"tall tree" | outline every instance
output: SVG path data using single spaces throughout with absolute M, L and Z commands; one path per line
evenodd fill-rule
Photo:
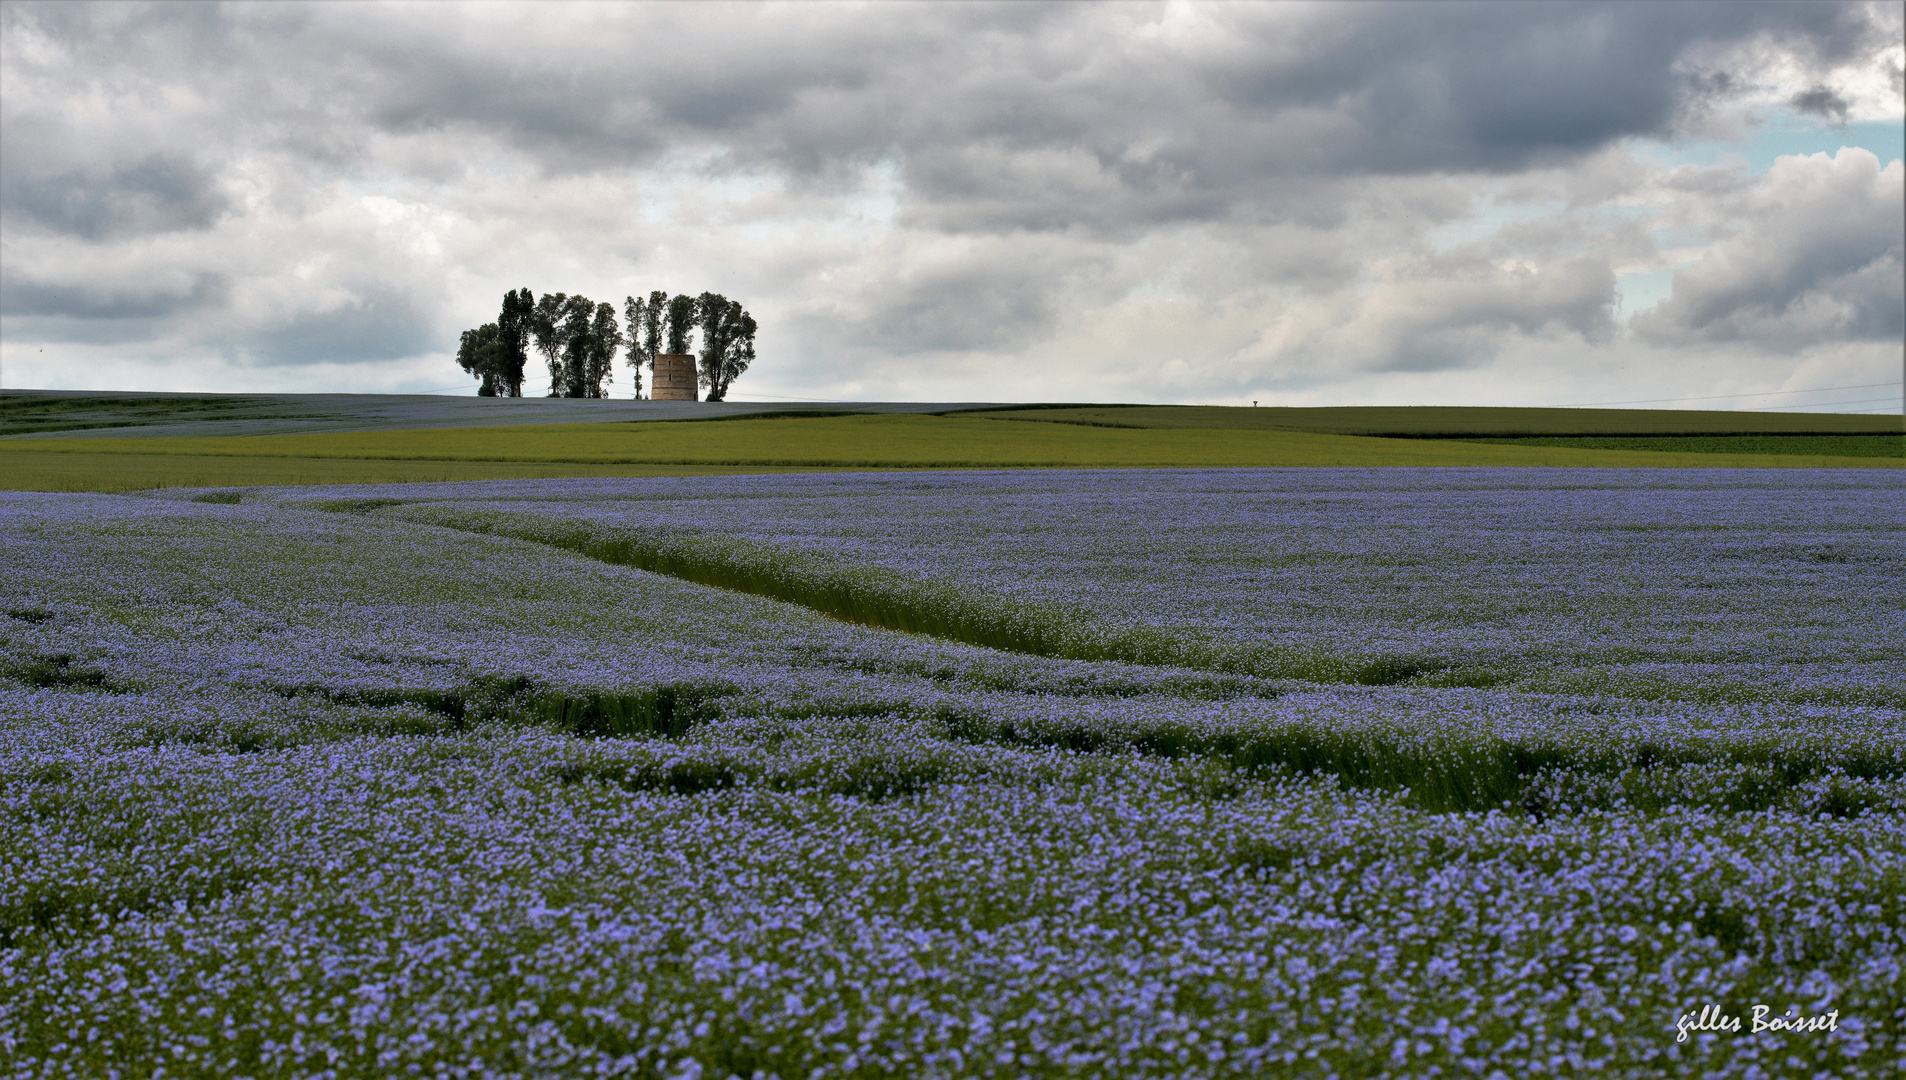
M 528 343 L 535 311 L 534 297 L 528 288 L 505 293 L 498 322 L 499 337 L 504 353 L 497 380 L 497 391 L 500 396 L 520 397 L 526 367 Z
M 706 401 L 723 401 L 731 381 L 748 369 L 755 357 L 754 342 L 756 322 L 740 303 L 714 293 L 703 293 L 695 303 L 700 314 L 703 346 L 700 361 L 700 381 L 707 390 Z
M 669 299 L 668 294 L 663 290 L 654 290 L 649 294 L 642 329 L 643 346 L 652 369 L 654 356 L 661 351 L 665 343 L 664 326 Z M 635 327 L 630 327 L 630 334 L 635 334 Z
M 611 304 L 595 304 L 582 295 L 546 294 L 536 306 L 532 326 L 538 346 L 549 366 L 552 397 L 597 398 L 605 396 L 605 383 L 613 381 L 613 361 L 624 339 Z
M 594 304 L 581 295 L 571 295 L 563 307 L 563 396 L 574 398 L 588 397 L 586 371 L 592 347 L 590 335 Z
M 563 293 L 545 293 L 534 305 L 529 314 L 529 328 L 534 335 L 536 348 L 544 356 L 550 377 L 549 397 L 566 396 L 567 381 L 565 377 L 563 355 L 567 345 L 567 318 L 568 296 Z
M 698 315 L 696 298 L 684 294 L 679 294 L 668 300 L 666 329 L 667 341 L 666 352 L 672 354 L 685 354 L 691 351 L 691 336 L 695 328 Z
M 621 315 L 629 324 L 629 368 L 635 369 L 635 396 L 642 397 L 642 364 L 654 364 L 657 359 L 642 351 L 642 322 L 648 318 L 648 300 L 624 296 L 621 300 Z
M 641 368 L 645 364 L 652 368 L 655 357 L 664 343 L 662 328 L 668 305 L 668 293 L 659 290 L 650 292 L 647 298 L 625 297 L 624 310 L 627 322 L 627 361 L 635 372 L 635 396 L 639 398 L 641 393 Z
M 614 306 L 606 301 L 595 306 L 588 332 L 582 376 L 582 396 L 592 398 L 607 398 L 605 383 L 613 383 L 615 358 L 624 341 L 624 336 L 618 325 Z
M 655 332 L 647 333 L 645 342 L 645 328 L 653 315 L 647 298 L 625 297 L 624 313 L 627 325 L 627 362 L 633 370 L 634 397 L 640 399 L 642 386 L 642 368 L 644 364 L 653 365 Z
M 504 387 L 503 376 L 505 365 L 506 350 L 500 339 L 499 324 L 492 323 L 464 332 L 461 336 L 458 354 L 458 363 L 463 369 L 480 379 L 479 396 L 488 397 L 498 396 Z
M 587 397 L 600 396 L 594 333 L 598 306 L 582 295 L 544 294 L 535 306 L 532 324 L 538 350 L 543 354 L 548 365 L 551 382 L 550 397 Z M 613 311 L 610 307 L 609 325 L 613 325 Z M 615 336 L 619 345 L 619 330 Z

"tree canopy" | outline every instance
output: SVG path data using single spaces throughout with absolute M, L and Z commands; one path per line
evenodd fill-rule
M 530 328 L 550 374 L 550 397 L 599 398 L 606 396 L 605 383 L 613 382 L 613 360 L 624 340 L 612 304 L 596 304 L 580 294 L 546 293 L 535 305 L 530 318 Z
M 474 374 L 480 381 L 478 396 L 489 397 L 499 396 L 500 385 L 499 374 L 503 367 L 504 347 L 500 339 L 498 323 L 487 323 L 475 329 L 464 331 L 461 337 L 457 362 L 467 372 Z
M 498 321 L 463 332 L 457 358 L 461 367 L 480 379 L 479 396 L 521 397 L 526 358 L 525 348 L 530 319 L 534 312 L 534 298 L 526 288 L 505 294 Z
M 724 400 L 730 384 L 754 361 L 755 320 L 738 303 L 710 291 L 696 297 L 656 290 L 643 297 L 627 296 L 622 310 L 628 329 L 619 325 L 614 305 L 560 292 L 535 297 L 528 288 L 506 292 L 498 320 L 462 333 L 457 362 L 480 380 L 479 395 L 520 397 L 530 343 L 542 355 L 550 376 L 550 397 L 599 398 L 607 396 L 606 385 L 613 382 L 615 355 L 624 348 L 633 376 L 635 397 L 642 396 L 641 366 L 653 366 L 658 353 L 691 354 L 695 332 L 700 331 L 699 380 L 711 402 Z
M 527 358 L 527 351 L 535 302 L 531 292 L 527 287 L 505 294 L 498 322 L 499 341 L 503 348 L 502 366 L 499 372 L 499 391 L 504 396 L 521 397 Z
M 634 389 L 636 398 L 641 396 L 641 369 L 643 365 L 653 366 L 655 357 L 664 341 L 662 327 L 669 296 L 664 290 L 651 291 L 647 298 L 625 297 L 624 311 L 627 322 L 627 357 L 629 365 L 634 371 Z
M 697 325 L 697 306 L 695 298 L 685 294 L 679 294 L 668 300 L 666 318 L 666 352 L 673 354 L 686 354 L 692 350 L 691 337 Z
M 696 301 L 702 334 L 700 381 L 707 390 L 706 401 L 723 401 L 731 382 L 747 370 L 755 357 L 754 342 L 756 322 L 740 303 L 715 293 L 705 292 Z

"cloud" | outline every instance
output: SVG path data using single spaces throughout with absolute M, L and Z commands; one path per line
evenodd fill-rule
M 1732 199 L 1725 210 L 1739 222 L 1735 235 L 1674 276 L 1672 294 L 1655 308 L 1634 317 L 1630 326 L 1645 339 L 1662 344 L 1749 340 L 1771 349 L 1794 351 L 1825 340 L 1901 340 L 1906 337 L 1906 298 L 1901 287 L 1906 277 L 1906 165 L 1897 159 L 1883 168 L 1874 153 L 1847 147 L 1831 158 L 1824 154 L 1781 158 L 1760 182 Z
M 1261 353 L 1281 379 L 1303 382 L 1343 371 L 1430 372 L 1481 367 L 1494 360 L 1508 341 L 1521 336 L 1605 343 L 1614 336 L 1615 277 L 1604 259 L 1580 257 L 1543 264 L 1520 261 L 1423 260 L 1393 267 L 1370 287 L 1289 306 L 1265 332 Z
M 11 33 L 42 43 L 26 57 L 15 121 L 75 111 L 45 91 L 128 94 L 141 85 L 190 102 L 180 118 L 323 160 L 364 156 L 375 138 L 440 132 L 463 140 L 499 139 L 554 172 L 651 165 L 683 147 L 707 147 L 723 162 L 808 179 L 834 177 L 888 156 L 904 163 L 910 213 L 942 229 L 1096 228 L 1279 211 L 1281 179 L 1511 170 L 1641 135 L 1665 136 L 1693 103 L 1727 94 L 1728 79 L 1691 79 L 1676 66 L 1688 48 L 1717 41 L 1796 42 L 1814 66 L 1863 49 L 1879 28 L 1863 7 L 1844 5 L 1369 5 L 1343 6 L 873 6 L 836 19 L 797 6 L 711 5 L 609 9 L 586 4 L 463 8 L 258 5 L 218 15 L 193 5 L 143 7 L 138 17 L 11 5 Z M 34 124 L 25 144 L 64 136 L 58 125 Z
M 1378 374 L 1473 372 L 1532 348 L 1621 349 L 1614 275 L 1685 266 L 1671 301 L 1630 325 L 1652 347 L 1794 348 L 1809 335 L 1868 342 L 1897 321 L 1882 299 L 1901 273 L 1883 250 L 1854 265 L 1855 242 L 1807 239 L 1835 229 L 1831 199 L 1763 265 L 1747 237 L 1778 225 L 1773 190 L 1735 169 L 1662 167 L 1627 152 L 1633 139 L 1674 140 L 1753 123 L 1758 108 L 1855 122 L 1896 105 L 1898 12 L 1889 4 L 864 5 L 89 5 L 10 3 L 0 8 L 0 230 L 6 244 L 0 341 L 145 341 L 151 353 L 287 373 L 307 366 L 361 378 L 452 349 L 459 329 L 493 318 L 498 295 L 520 284 L 612 299 L 657 287 L 738 296 L 762 319 L 764 354 L 750 383 L 787 373 L 789 397 L 828 380 L 902 395 L 958 375 L 999 394 L 1117 381 L 1166 353 L 1182 393 L 1269 377 L 1321 385 Z
M 377 363 L 428 352 L 439 343 L 435 319 L 423 311 L 409 298 L 398 293 L 362 297 L 327 311 L 299 311 L 280 324 L 259 326 L 238 343 L 239 355 L 267 364 L 298 365 L 321 363 L 349 365 Z
M 114 163 L 99 170 L 77 170 L 55 175 L 35 176 L 24 165 L 0 172 L 0 211 L 48 230 L 94 240 L 115 239 L 152 233 L 209 229 L 230 206 L 211 169 L 183 157 L 154 152 L 139 160 Z
M 1842 126 L 1847 122 L 1851 105 L 1846 99 L 1825 86 L 1817 86 L 1796 94 L 1790 99 L 1790 104 L 1799 112 L 1821 117 Z
M 40 281 L 12 274 L 0 279 L 0 314 L 14 317 L 112 321 L 156 319 L 223 304 L 230 292 L 230 279 L 218 274 L 203 273 L 118 286 L 106 283 L 86 285 Z

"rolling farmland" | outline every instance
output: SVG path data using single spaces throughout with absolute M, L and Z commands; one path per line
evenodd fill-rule
M 663 474 L 826 469 L 1455 466 L 1857 468 L 1906 466 L 1906 439 L 1886 417 L 1842 417 L 1824 421 L 1781 414 L 1684 413 L 1674 421 L 1694 434 L 1661 436 L 1674 414 L 1611 420 L 1591 410 L 1304 410 L 1141 407 L 849 414 L 820 408 L 803 415 L 751 416 L 731 406 L 686 423 L 678 403 L 585 402 L 649 419 L 597 423 L 484 425 L 525 403 L 485 410 L 446 404 L 435 427 L 384 428 L 372 409 L 324 414 L 329 402 L 271 406 L 295 415 L 202 421 L 247 434 L 171 435 L 198 422 L 160 411 L 135 424 L 141 406 L 88 414 L 102 428 L 42 430 L 0 440 L 6 487 L 18 490 L 114 491 L 149 487 Z M 46 408 L 44 425 L 75 422 L 80 410 Z

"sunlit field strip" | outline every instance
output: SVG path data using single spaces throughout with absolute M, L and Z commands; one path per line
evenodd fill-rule
M 1132 429 L 1002 421 L 958 416 L 856 416 L 809 419 L 742 420 L 718 423 L 645 423 L 190 438 L 17 440 L 6 448 L 20 456 L 65 454 L 163 456 L 431 462 L 494 462 L 550 464 L 885 469 L 900 468 L 1234 467 L 1391 466 L 1826 467 L 1900 467 L 1894 459 L 1737 454 L 1704 454 L 1494 445 L 1285 432 L 1173 429 Z M 342 479 L 386 479 L 386 475 L 346 474 L 310 472 Z M 108 469 L 99 469 L 100 484 L 116 482 Z M 83 488 L 82 474 L 74 476 L 73 489 Z
M 603 464 L 564 462 L 521 462 L 291 457 L 205 456 L 179 454 L 14 452 L 0 449 L 0 490 L 63 492 L 122 492 L 157 488 L 429 482 L 506 479 L 715 475 L 796 471 L 787 467 L 763 466 Z M 816 471 L 812 466 L 797 471 Z

